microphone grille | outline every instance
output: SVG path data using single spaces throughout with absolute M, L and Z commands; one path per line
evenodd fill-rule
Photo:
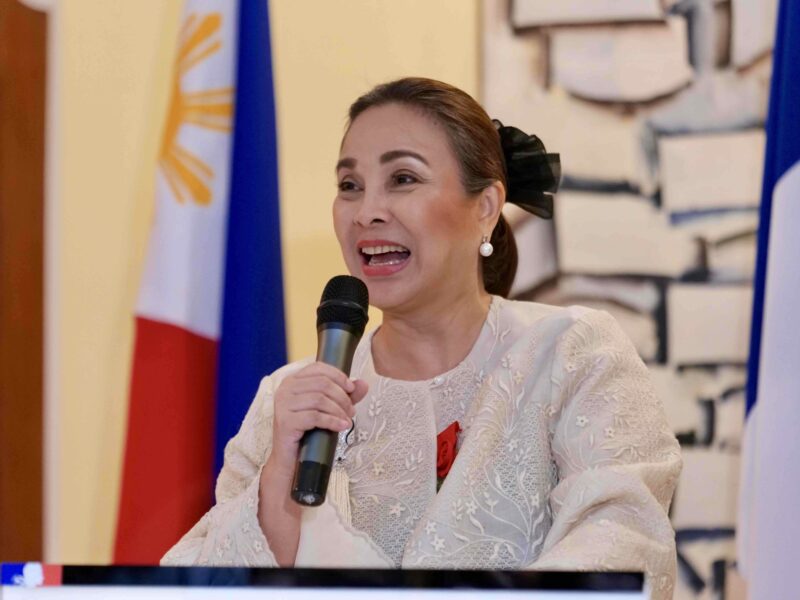
M 358 278 L 346 275 L 340 275 L 332 278 L 326 285 L 323 291 L 320 304 L 317 310 L 317 327 L 333 322 L 346 324 L 353 327 L 361 336 L 368 320 L 368 308 L 369 302 L 367 286 Z

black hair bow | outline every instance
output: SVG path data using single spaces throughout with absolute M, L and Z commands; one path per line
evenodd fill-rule
M 503 125 L 500 120 L 492 120 L 498 131 L 505 160 L 508 187 L 506 200 L 519 206 L 525 210 L 545 219 L 553 219 L 553 195 L 557 192 L 561 176 L 560 154 L 547 153 L 544 144 L 536 135 L 529 135 L 517 128 Z

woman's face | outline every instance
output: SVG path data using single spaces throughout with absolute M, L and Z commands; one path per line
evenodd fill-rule
M 390 104 L 367 109 L 353 122 L 343 141 L 336 170 L 338 192 L 333 207 L 334 226 L 349 272 L 366 283 L 372 304 L 384 310 L 408 311 L 418 307 L 445 303 L 466 293 L 479 293 L 479 246 L 487 224 L 481 220 L 481 204 L 468 196 L 462 186 L 459 165 L 442 127 L 418 110 L 398 104 Z

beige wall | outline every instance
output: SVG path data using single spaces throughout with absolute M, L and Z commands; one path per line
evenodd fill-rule
M 50 306 L 47 330 L 50 349 L 47 370 L 49 466 L 46 487 L 48 513 L 45 545 L 47 560 L 62 562 L 104 562 L 110 559 L 111 533 L 114 528 L 133 329 L 132 310 L 136 296 L 142 256 L 152 210 L 151 194 L 158 141 L 157 126 L 167 99 L 165 86 L 180 7 L 179 2 L 60 0 L 51 18 L 52 43 L 50 67 L 58 70 L 50 76 L 51 127 L 47 142 L 57 146 L 50 149 L 48 210 L 51 214 L 47 296 Z
M 107 562 L 110 558 L 116 510 L 132 336 L 132 314 L 152 209 L 152 191 L 158 136 L 181 5 L 180 1 L 130 0 L 56 0 L 51 19 L 51 52 L 48 193 L 50 247 L 48 251 L 48 401 L 51 409 L 48 424 L 48 515 L 47 560 L 58 562 Z M 333 168 L 348 106 L 356 96 L 378 82 L 411 73 L 445 79 L 475 94 L 478 80 L 478 0 L 272 0 L 273 59 L 277 100 L 285 282 L 290 352 L 292 359 L 314 352 L 314 309 L 327 277 L 345 271 L 330 225 L 330 205 L 334 192 Z

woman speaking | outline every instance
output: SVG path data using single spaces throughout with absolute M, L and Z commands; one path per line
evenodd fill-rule
M 666 514 L 681 466 L 679 447 L 667 424 L 646 368 L 609 314 L 580 307 L 565 308 L 506 300 L 518 264 L 515 242 L 501 211 L 506 200 L 548 219 L 560 173 L 557 155 L 547 154 L 538 138 L 494 122 L 468 94 L 438 81 L 410 77 L 376 87 L 352 104 L 336 170 L 338 189 L 333 205 L 334 227 L 348 270 L 367 285 L 370 303 L 383 311 L 383 324 L 362 339 L 354 355 L 350 379 L 332 366 L 310 360 L 291 363 L 264 378 L 238 434 L 229 442 L 216 490 L 217 504 L 165 556 L 162 564 L 582 570 L 637 570 L 645 572 L 657 597 L 670 597 L 676 570 L 674 534 Z M 317 509 L 300 507 L 290 497 L 301 437 L 313 427 L 341 432 L 327 501 Z

